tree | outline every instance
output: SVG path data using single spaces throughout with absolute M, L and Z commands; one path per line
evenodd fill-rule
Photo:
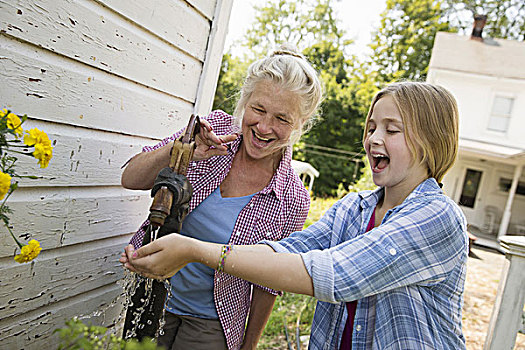
M 319 72 L 325 88 L 325 99 L 322 104 L 321 121 L 302 137 L 294 158 L 309 162 L 321 172 L 312 190 L 317 195 L 323 196 L 328 195 L 335 196 L 340 185 L 346 188 L 356 180 L 357 168 L 361 158 L 358 154 L 362 149 L 361 140 L 364 115 L 355 103 L 356 99 L 355 95 L 359 88 L 348 77 L 348 71 L 353 70 L 354 59 L 346 59 L 342 49 L 337 43 L 322 41 L 304 50 L 304 54 Z
M 488 15 L 487 23 L 483 32 L 485 36 L 497 38 L 520 40 L 525 40 L 525 2 L 519 0 L 387 0 L 387 8 L 381 15 L 381 24 L 374 37 L 371 47 L 373 51 L 368 70 L 377 70 L 382 84 L 402 79 L 417 80 L 425 80 L 435 36 L 438 31 L 458 32 L 469 35 L 472 27 L 474 13 Z
M 447 0 L 443 2 L 446 9 L 446 20 L 460 32 L 469 35 L 472 27 L 472 19 L 475 14 L 482 14 L 487 15 L 487 22 L 483 31 L 485 37 L 525 41 L 525 2 L 521 0 Z
M 358 174 L 353 156 L 362 149 L 361 143 L 362 127 L 364 116 L 363 110 L 354 104 L 359 87 L 353 84 L 358 81 L 348 79 L 348 72 L 352 70 L 356 59 L 346 57 L 345 47 L 352 42 L 344 39 L 344 32 L 339 29 L 331 5 L 331 0 L 305 0 L 285 1 L 281 0 L 256 8 L 255 24 L 246 34 L 245 42 L 252 54 L 242 60 L 225 55 L 222 65 L 214 108 L 231 105 L 228 98 L 236 93 L 243 79 L 237 72 L 246 68 L 253 58 L 263 56 L 282 43 L 291 43 L 297 46 L 318 71 L 325 86 L 325 98 L 322 105 L 321 120 L 301 141 L 293 158 L 309 162 L 320 171 L 320 176 L 316 181 L 313 190 L 316 195 L 335 195 L 340 183 L 346 188 Z M 338 149 L 335 153 L 326 149 Z M 229 73 L 232 68 L 235 72 Z M 356 159 L 360 161 L 360 155 Z
M 374 52 L 371 58 L 373 68 L 379 71 L 381 82 L 386 83 L 400 79 L 421 80 L 425 79 L 435 36 L 438 31 L 451 31 L 452 29 L 447 22 L 443 22 L 446 12 L 440 1 L 430 0 L 387 0 L 387 8 L 381 15 L 381 25 L 375 34 L 370 46 Z
M 213 104 L 213 109 L 220 109 L 232 115 L 238 99 L 238 95 L 250 61 L 246 58 L 243 60 L 237 57 L 233 57 L 227 52 L 223 57 L 221 64 L 219 75 L 218 82 Z
M 279 0 L 275 2 L 271 2 L 264 6 L 255 6 L 257 13 L 253 27 L 246 34 L 244 44 L 257 58 L 263 56 L 282 43 L 292 43 L 302 50 L 314 43 L 323 41 L 334 42 L 340 45 L 344 43 L 344 31 L 339 29 L 331 5 L 332 0 Z

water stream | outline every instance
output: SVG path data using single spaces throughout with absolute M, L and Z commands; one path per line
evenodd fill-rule
M 135 273 L 125 270 L 123 278 L 116 283 L 122 288 L 123 292 L 116 297 L 105 307 L 87 315 L 82 315 L 75 318 L 78 319 L 89 319 L 92 317 L 105 316 L 105 312 L 121 302 L 123 306 L 117 319 L 114 324 L 114 329 L 107 330 L 111 333 L 116 334 L 120 331 L 119 326 L 126 318 L 129 309 L 131 313 L 131 326 L 127 329 L 123 329 L 122 339 L 126 339 L 137 338 L 139 332 L 146 327 L 152 327 L 154 322 L 158 322 L 155 334 L 155 339 L 164 334 L 163 328 L 165 323 L 165 305 L 163 305 L 162 312 L 158 320 L 152 319 L 142 319 L 145 312 L 153 299 L 154 287 L 154 279 L 147 278 Z M 157 281 L 163 283 L 164 287 L 167 292 L 166 302 L 172 295 L 169 279 L 157 280 Z M 151 233 L 151 241 L 156 240 L 158 230 L 150 225 L 145 230 L 147 236 Z M 142 295 L 139 300 L 133 298 L 137 292 L 142 293 L 142 286 L 144 286 Z M 140 305 L 135 305 L 135 303 L 140 303 Z

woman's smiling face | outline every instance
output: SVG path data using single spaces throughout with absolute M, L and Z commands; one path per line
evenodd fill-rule
M 244 115 L 242 121 L 243 145 L 246 155 L 253 159 L 267 159 L 276 160 L 281 158 L 283 148 L 288 146 L 291 134 L 297 128 L 301 127 L 299 120 L 299 98 L 295 93 L 284 90 L 277 84 L 271 81 L 267 80 L 258 83 L 255 88 L 251 96 L 246 103 Z

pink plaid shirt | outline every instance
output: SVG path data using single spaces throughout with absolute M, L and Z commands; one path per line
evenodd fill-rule
M 310 204 L 310 199 L 307 191 L 298 176 L 291 167 L 291 147 L 288 147 L 274 175 L 267 186 L 262 190 L 254 195 L 248 204 L 241 210 L 234 227 L 229 243 L 246 245 L 255 244 L 262 240 L 280 240 L 288 236 L 295 231 L 301 230 L 307 217 Z M 214 299 L 218 314 L 227 340 L 228 349 L 238 349 L 242 345 L 246 321 L 251 301 L 251 283 L 224 273 L 215 272 L 214 283 Z M 231 143 L 230 150 L 226 156 L 219 156 L 197 162 L 191 162 L 188 171 L 187 177 L 193 188 L 193 195 L 188 209 L 192 211 L 220 185 L 230 170 L 233 159 L 242 141 L 242 136 Z M 207 118 L 217 135 L 225 135 L 240 132 L 239 128 L 233 124 L 233 117 L 222 111 L 213 111 Z M 137 249 L 141 244 L 144 233 L 144 229 L 150 222 L 145 221 L 130 241 Z M 152 147 L 144 146 L 143 151 L 148 152 L 164 146 L 177 138 L 183 131 L 181 130 Z M 258 287 L 275 295 L 280 293 L 265 287 Z

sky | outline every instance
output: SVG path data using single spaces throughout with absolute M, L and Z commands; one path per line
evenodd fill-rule
M 355 42 L 347 52 L 361 56 L 368 50 L 367 46 L 371 39 L 370 33 L 373 29 L 378 27 L 380 23 L 380 13 L 386 8 L 386 0 L 336 0 L 332 2 L 340 27 L 346 31 L 346 39 L 353 39 Z M 230 50 L 235 55 L 239 55 L 243 52 L 238 50 L 238 46 L 232 46 L 236 40 L 240 40 L 253 23 L 255 11 L 253 9 L 254 5 L 263 5 L 271 1 L 269 0 L 234 0 L 230 20 L 228 32 L 226 39 L 224 51 Z

